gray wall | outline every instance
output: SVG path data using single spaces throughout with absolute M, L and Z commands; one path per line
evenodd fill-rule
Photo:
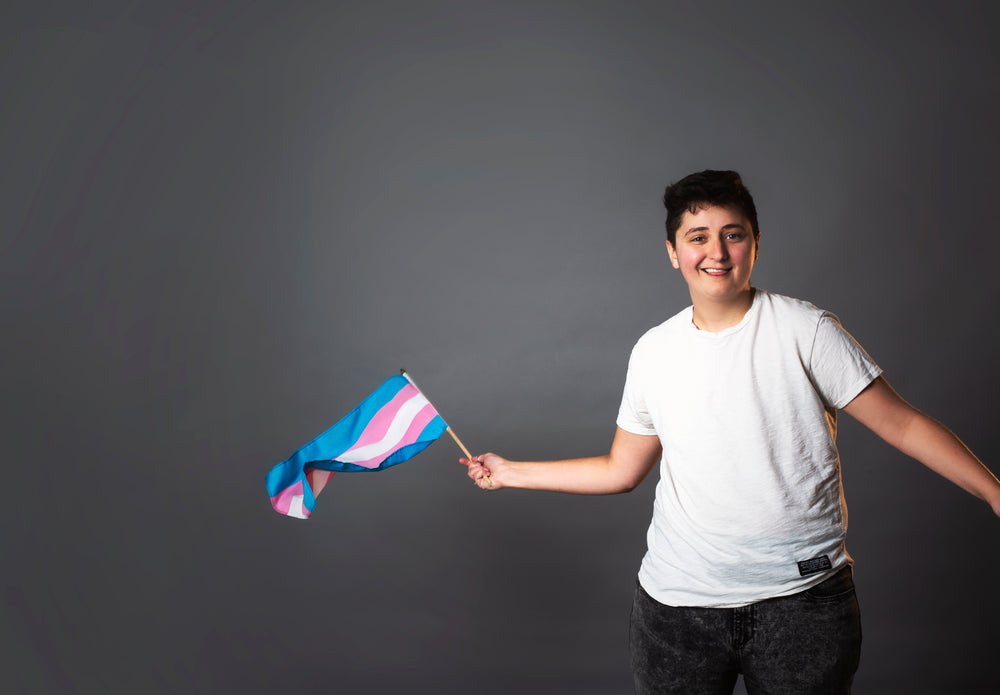
M 990 2 L 697 3 L 693 2 L 137 2 L 5 4 L 0 13 L 0 305 L 6 493 L 3 507 L 0 686 L 7 693 L 386 693 L 628 693 L 627 618 L 652 498 L 652 480 L 626 497 L 592 498 L 514 491 L 482 494 L 467 480 L 449 439 L 385 474 L 337 476 L 307 523 L 272 512 L 262 481 L 268 469 L 342 416 L 386 377 L 405 365 L 470 448 L 526 458 L 600 453 L 610 444 L 629 349 L 641 332 L 690 303 L 682 281 L 665 259 L 660 198 L 664 184 L 703 168 L 738 168 L 757 198 L 763 237 L 755 284 L 830 308 L 873 355 L 904 398 L 947 423 L 996 471 L 1000 445 L 996 424 L 998 259 L 998 12 Z M 995 693 L 999 522 L 988 508 L 843 418 L 840 439 L 866 641 L 856 693 Z

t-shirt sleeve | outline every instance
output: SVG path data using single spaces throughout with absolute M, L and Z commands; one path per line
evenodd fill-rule
M 633 350 L 630 357 L 623 396 L 616 424 L 622 429 L 634 434 L 647 435 L 657 435 L 647 406 L 642 386 L 644 381 L 641 377 L 638 356 L 639 346 L 637 345 Z
M 825 312 L 818 321 L 810 362 L 810 371 L 814 384 L 827 405 L 840 409 L 848 404 L 875 379 L 882 373 L 881 369 L 854 338 L 844 329 L 836 316 Z

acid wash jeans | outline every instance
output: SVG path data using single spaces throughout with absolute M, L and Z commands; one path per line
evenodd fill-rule
M 860 659 L 861 625 L 851 566 L 846 566 L 819 584 L 795 595 L 765 600 L 738 608 L 670 607 L 655 601 L 637 584 L 632 611 L 630 633 L 631 660 L 637 695 L 731 695 L 740 673 L 749 695 L 848 695 Z

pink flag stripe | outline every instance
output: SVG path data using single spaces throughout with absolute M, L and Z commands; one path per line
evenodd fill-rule
M 353 451 L 384 439 L 401 409 L 412 399 L 423 395 L 412 384 L 406 384 L 384 405 L 372 416 L 355 442 L 344 452 L 334 459 L 340 461 L 346 461 L 343 457 Z
M 396 448 L 409 428 L 409 424 L 418 413 L 430 403 L 418 390 L 409 385 L 400 391 L 407 391 L 402 397 L 398 395 L 382 408 L 378 412 L 353 445 L 346 451 L 336 456 L 335 461 L 363 465 L 362 461 L 369 461 L 381 455 L 383 458 Z
M 308 509 L 303 506 L 304 492 L 302 480 L 283 490 L 271 499 L 274 509 L 280 513 L 302 519 L 307 519 L 311 515 Z
M 416 441 L 423 430 L 437 415 L 436 409 L 420 394 L 419 399 L 421 403 L 415 398 L 409 402 L 406 406 L 414 405 L 420 408 L 414 413 L 410 414 L 401 410 L 398 418 L 382 441 L 352 452 L 356 455 L 351 462 L 366 468 L 376 468 L 393 451 Z M 366 458 L 360 459 L 358 454 L 364 454 Z M 343 457 L 338 457 L 337 461 L 344 461 Z
M 305 470 L 305 474 L 309 485 L 313 492 L 314 498 L 319 495 L 335 472 L 317 468 L 310 468 Z

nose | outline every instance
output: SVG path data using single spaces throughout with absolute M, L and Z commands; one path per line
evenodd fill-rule
M 709 248 L 707 250 L 708 257 L 714 260 L 724 260 L 728 258 L 728 248 L 723 239 L 717 238 L 710 242 Z

